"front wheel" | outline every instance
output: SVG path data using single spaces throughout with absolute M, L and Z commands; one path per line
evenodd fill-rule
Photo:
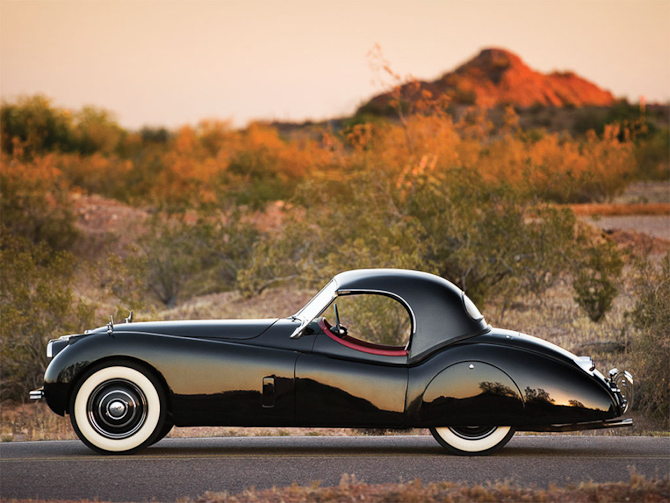
M 73 427 L 80 439 L 89 447 L 97 452 L 105 453 L 126 454 L 137 451 L 152 444 L 163 431 L 167 415 L 163 388 L 152 375 L 133 365 L 125 363 L 95 368 L 87 373 L 74 391 L 71 403 L 70 414 Z
M 166 420 L 162 429 L 158 435 L 151 441 L 150 445 L 153 445 L 161 440 L 167 436 L 173 428 L 174 427 L 174 423 L 170 420 Z
M 453 454 L 465 456 L 483 455 L 492 453 L 498 450 L 508 443 L 514 434 L 515 430 L 508 426 L 467 426 L 463 427 L 436 427 L 430 428 L 432 435 L 447 451 Z

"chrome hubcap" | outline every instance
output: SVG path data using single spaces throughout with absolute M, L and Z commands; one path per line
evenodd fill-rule
M 102 383 L 91 393 L 87 405 L 87 413 L 90 424 L 99 434 L 112 439 L 123 439 L 131 436 L 141 428 L 147 418 L 147 400 L 141 389 L 132 382 L 122 379 L 113 379 Z
M 107 408 L 107 412 L 108 416 L 118 419 L 124 416 L 128 409 L 127 404 L 119 400 L 115 400 L 109 404 Z

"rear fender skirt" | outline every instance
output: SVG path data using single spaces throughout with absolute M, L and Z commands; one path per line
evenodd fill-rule
M 478 361 L 466 361 L 450 366 L 438 374 L 429 384 L 424 394 L 420 412 L 420 421 L 422 425 L 438 426 L 436 425 L 465 426 L 470 425 L 491 424 L 491 418 L 495 416 L 495 424 L 509 424 L 517 421 L 523 415 L 524 407 L 522 395 L 516 384 L 506 373 L 492 365 Z

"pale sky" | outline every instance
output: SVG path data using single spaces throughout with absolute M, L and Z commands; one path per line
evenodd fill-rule
M 175 127 L 208 118 L 229 119 L 238 127 L 252 120 L 318 120 L 352 114 L 358 105 L 380 92 L 366 54 L 378 43 L 395 71 L 422 79 L 433 79 L 474 57 L 483 47 L 503 47 L 517 53 L 530 67 L 540 71 L 571 70 L 620 96 L 636 102 L 642 94 L 649 101 L 667 103 L 670 98 L 670 0 L 432 0 L 428 1 L 316 0 L 301 1 L 221 0 L 189 1 L 105 0 L 0 0 L 0 96 L 13 101 L 18 95 L 47 94 L 57 106 L 77 109 L 90 104 L 113 111 L 122 126 L 136 130 L 144 125 Z

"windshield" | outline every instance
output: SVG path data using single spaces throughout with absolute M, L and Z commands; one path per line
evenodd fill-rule
M 315 318 L 328 307 L 331 301 L 336 295 L 336 291 L 338 286 L 335 280 L 333 279 L 309 302 L 299 311 L 294 316 L 295 318 L 299 318 L 305 325 Z

